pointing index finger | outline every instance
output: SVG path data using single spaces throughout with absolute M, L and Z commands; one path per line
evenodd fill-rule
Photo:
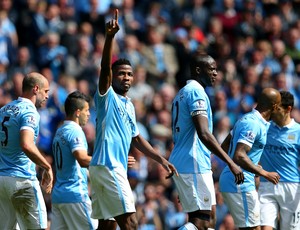
M 118 20 L 118 8 L 117 10 L 116 8 L 114 17 L 117 22 Z

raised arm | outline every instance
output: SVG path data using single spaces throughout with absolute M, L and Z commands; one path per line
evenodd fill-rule
M 242 171 L 238 165 L 234 162 L 222 148 L 213 135 L 209 130 L 208 125 L 208 121 L 206 117 L 204 116 L 198 115 L 193 117 L 193 121 L 199 138 L 204 144 L 207 148 L 221 159 L 226 163 L 227 163 L 230 169 L 235 176 L 235 183 L 240 184 L 244 182 L 244 176 Z
M 112 83 L 112 72 L 111 68 L 112 62 L 112 53 L 113 39 L 115 35 L 119 30 L 118 19 L 118 11 L 116 8 L 115 12 L 114 19 L 113 19 L 106 23 L 106 30 L 105 41 L 104 45 L 102 58 L 101 63 L 101 68 L 98 86 L 100 94 L 105 94 Z

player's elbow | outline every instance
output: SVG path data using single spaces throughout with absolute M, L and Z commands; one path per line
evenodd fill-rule
M 243 165 L 244 159 L 243 155 L 239 154 L 240 153 L 235 153 L 233 159 L 234 162 L 239 165 Z
M 31 152 L 32 146 L 32 144 L 28 142 L 24 141 L 23 143 L 22 141 L 20 145 L 22 150 L 25 154 L 26 153 Z

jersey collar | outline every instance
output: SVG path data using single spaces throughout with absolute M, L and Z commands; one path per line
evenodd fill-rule
M 259 111 L 253 108 L 252 111 L 264 124 L 269 124 L 269 122 L 262 117 L 261 113 L 257 112 Z
M 22 97 L 18 97 L 18 101 L 25 101 L 31 104 L 35 107 L 34 103 L 32 101 L 27 98 Z

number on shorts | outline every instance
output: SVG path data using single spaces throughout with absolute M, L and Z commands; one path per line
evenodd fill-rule
M 1 145 L 3 146 L 7 146 L 8 140 L 8 130 L 6 126 L 5 127 L 5 123 L 7 120 L 8 122 L 10 118 L 9 116 L 5 116 L 2 122 L 2 130 L 5 134 L 5 140 L 3 141 L 1 141 Z

